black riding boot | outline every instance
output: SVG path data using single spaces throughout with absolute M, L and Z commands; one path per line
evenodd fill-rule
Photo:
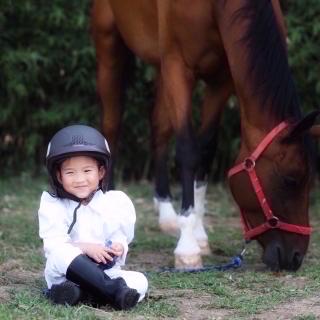
M 72 261 L 67 270 L 66 275 L 67 279 L 79 285 L 81 289 L 83 289 L 88 292 L 97 297 L 101 302 L 108 303 L 117 309 L 122 310 L 130 309 L 138 303 L 139 296 L 138 292 L 134 289 L 128 287 L 123 279 L 121 278 L 112 279 L 105 274 L 100 268 L 85 255 L 79 255 Z
M 72 306 L 75 305 L 86 298 L 86 294 L 81 290 L 79 286 L 74 283 L 70 281 L 65 281 L 64 283 L 52 285 L 51 289 L 47 290 L 45 294 L 47 298 L 56 304 L 67 304 Z

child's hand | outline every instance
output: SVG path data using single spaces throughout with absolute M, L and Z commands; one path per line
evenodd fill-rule
M 115 256 L 121 256 L 124 252 L 124 248 L 122 244 L 117 242 L 113 242 L 111 246 L 112 252 Z
M 103 246 L 104 245 L 89 243 L 77 243 L 76 246 L 80 248 L 84 254 L 88 255 L 91 258 L 96 262 L 105 264 L 109 261 L 113 261 L 113 257 L 109 253 L 113 253 L 116 255 L 115 251 L 111 248 Z

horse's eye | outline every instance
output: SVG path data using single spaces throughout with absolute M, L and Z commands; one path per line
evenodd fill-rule
M 299 180 L 291 176 L 284 176 L 283 178 L 284 186 L 287 188 L 297 188 L 299 185 Z

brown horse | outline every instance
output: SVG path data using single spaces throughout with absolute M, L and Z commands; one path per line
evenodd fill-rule
M 194 206 L 194 181 L 199 163 L 204 163 L 205 156 L 212 157 L 212 152 L 209 147 L 213 140 L 212 133 L 227 99 L 234 90 L 239 101 L 241 124 L 241 148 L 236 160 L 237 166 L 229 173 L 231 190 L 241 210 L 246 239 L 257 239 L 263 248 L 263 261 L 273 270 L 287 269 L 294 270 L 299 268 L 307 250 L 310 232 L 308 213 L 308 197 L 312 173 L 309 129 L 318 113 L 302 118 L 295 89 L 289 68 L 285 43 L 285 31 L 283 19 L 278 1 L 220 0 L 157 0 L 95 0 L 92 9 L 92 29 L 96 47 L 98 67 L 98 89 L 102 103 L 102 128 L 110 143 L 112 152 L 116 147 L 122 113 L 121 96 L 131 51 L 145 61 L 151 63 L 158 69 L 157 92 L 152 125 L 156 158 L 158 162 L 158 175 L 163 171 L 159 169 L 164 165 L 165 145 L 173 129 L 176 135 L 176 156 L 181 168 L 182 186 L 182 208 L 178 220 L 180 238 L 175 251 L 177 268 L 201 267 L 200 246 L 194 230 L 197 221 Z M 197 140 L 191 122 L 191 99 L 194 86 L 200 78 L 206 83 L 202 130 Z M 165 181 L 156 191 L 161 200 L 170 194 Z M 200 179 L 206 176 L 203 170 Z

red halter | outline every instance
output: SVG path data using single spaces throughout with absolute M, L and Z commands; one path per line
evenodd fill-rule
M 312 227 L 301 226 L 287 223 L 280 221 L 278 217 L 274 215 L 272 210 L 269 205 L 259 180 L 257 176 L 255 168 L 256 162 L 259 157 L 278 134 L 283 130 L 288 127 L 288 123 L 284 121 L 270 131 L 264 139 L 260 143 L 250 156 L 245 159 L 244 161 L 230 169 L 228 173 L 228 178 L 244 170 L 248 173 L 252 185 L 261 207 L 266 218 L 266 222 L 256 227 L 250 227 L 249 223 L 245 217 L 242 209 L 240 207 L 241 215 L 241 219 L 244 229 L 244 236 L 246 240 L 250 240 L 263 233 L 271 229 L 279 229 L 294 233 L 305 235 L 311 235 Z

